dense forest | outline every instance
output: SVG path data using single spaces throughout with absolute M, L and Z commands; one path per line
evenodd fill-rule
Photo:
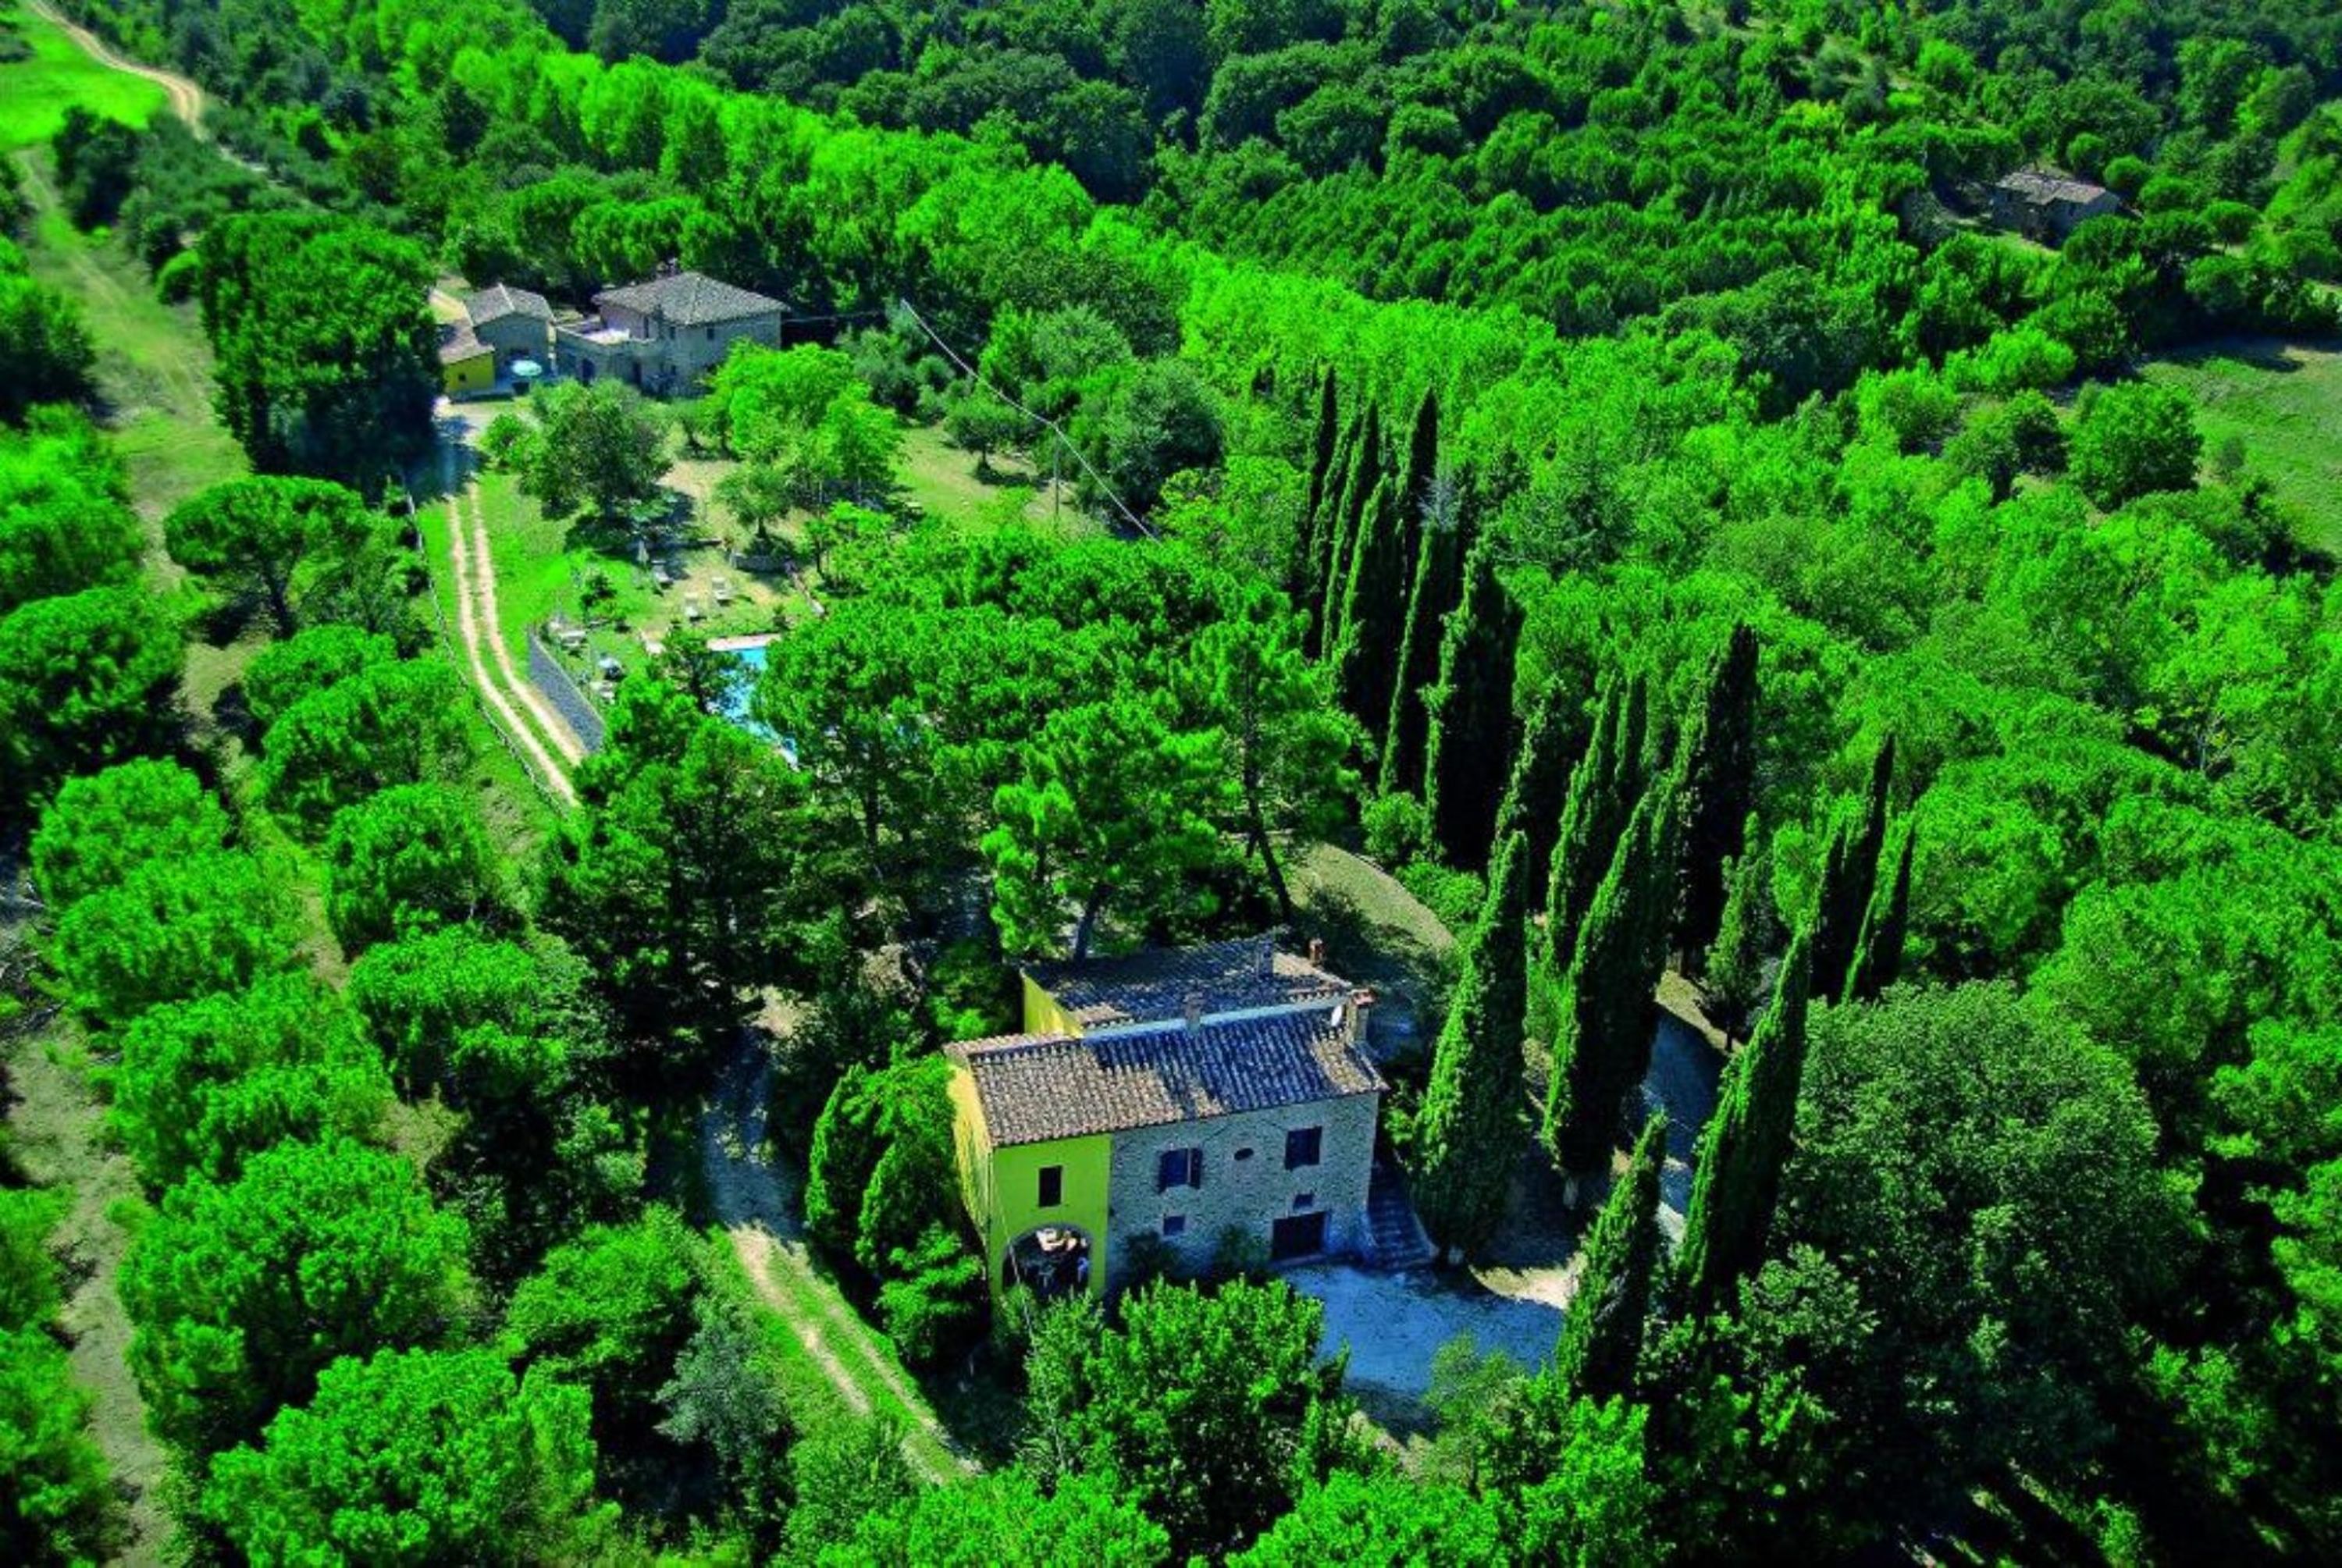
M 2323 344 L 2342 327 L 2342 13 L 2318 0 L 1464 5 L 1401 0 L 838 5 L 821 0 L 83 0 L 76 16 L 213 95 L 203 130 L 74 112 L 37 162 L 1 161 L 0 686 L 1 1022 L 12 1059 L 74 1065 L 135 1177 L 116 1288 L 175 1551 L 193 1562 L 1645 1563 L 1799 1556 L 2097 1562 L 2329 1560 L 2342 1543 L 2342 622 L 2329 532 L 2292 503 L 2276 437 L 2223 436 L 2159 363 L 2207 344 Z M 1565 1326 L 1539 1364 L 1441 1350 L 1423 1430 L 1391 1437 L 1347 1387 L 1316 1303 L 1238 1257 L 1222 1277 L 996 1312 L 955 1186 L 942 1044 L 1013 1028 L 1016 963 L 1297 927 L 1296 863 L 1326 842 L 1383 866 L 1457 939 L 1381 1129 L 1436 1243 L 1482 1257 L 1534 1167 L 1565 1193 L 1576 1261 Z M 415 496 L 435 494 L 434 281 L 525 285 L 570 307 L 673 261 L 789 302 L 792 347 L 736 353 L 700 398 L 662 408 L 611 385 L 549 387 L 480 435 L 484 463 L 579 537 L 621 542 L 679 451 L 730 464 L 724 507 L 796 542 L 826 601 L 752 674 L 686 635 L 616 688 L 605 743 L 555 789 L 497 751 L 435 622 Z M 53 1241 L 71 1201 L 0 1149 L 0 1553 L 29 1563 L 105 1560 L 126 1530 L 60 1304 L 84 1264 Z M 996 1403 L 976 1451 L 807 1394 L 784 1324 L 709 1219 L 698 1121 L 772 1017 L 788 1020 L 761 1094 L 825 1274 L 938 1403 Z M 124 464 L 87 324 L 27 266 L 28 172 L 201 322 L 217 417 L 252 472 L 157 504 Z M 903 497 L 906 434 L 936 428 L 973 462 L 1061 465 L 1086 529 L 925 514 Z M 1660 984 L 1691 994 L 1729 1051 L 1683 1193 L 1640 1096 Z M 1991 182 L 2040 164 L 2119 198 L 2053 247 L 1994 227 Z

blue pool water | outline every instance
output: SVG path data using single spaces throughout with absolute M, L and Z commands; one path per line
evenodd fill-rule
M 792 766 L 797 762 L 795 747 L 786 737 L 776 737 L 769 728 L 755 719 L 751 711 L 751 698 L 767 664 L 767 643 L 725 650 L 727 655 L 744 666 L 748 676 L 729 697 L 722 710 L 724 718 L 761 739 L 774 741 Z

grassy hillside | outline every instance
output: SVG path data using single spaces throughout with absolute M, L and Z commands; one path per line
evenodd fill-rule
M 2242 443 L 2247 471 L 2267 479 L 2280 500 L 2301 512 L 2301 543 L 2331 554 L 2342 554 L 2342 345 L 2291 344 L 2273 339 L 2228 339 L 2158 360 L 2147 369 L 2148 378 L 2180 385 L 2195 398 L 2207 454 L 2232 437 Z
M 143 126 L 166 103 L 163 88 L 146 80 L 113 71 L 91 59 L 55 25 L 19 4 L 0 5 L 0 28 L 13 31 L 31 51 L 30 57 L 0 65 L 0 149 L 11 150 L 46 141 L 55 134 L 69 107 L 78 105 L 96 114 Z

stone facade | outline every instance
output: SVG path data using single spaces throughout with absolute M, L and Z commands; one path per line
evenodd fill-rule
M 584 382 L 612 376 L 656 395 L 684 394 L 698 390 L 740 341 L 774 348 L 780 347 L 785 308 L 781 303 L 697 274 L 679 273 L 595 295 L 596 315 L 558 325 L 555 330 L 556 355 L 562 371 Z
M 2044 170 L 2028 168 L 2017 171 L 1995 183 L 1986 193 L 1993 222 L 2045 244 L 2061 244 L 2081 224 L 2092 218 L 2120 213 L 2121 200 L 2105 188 Z
M 544 365 L 551 357 L 552 331 L 549 322 L 519 313 L 512 313 L 493 320 L 474 324 L 473 332 L 480 342 L 494 350 L 499 372 L 507 372 L 515 361 L 527 358 Z
M 1145 1235 L 1160 1236 L 1177 1260 L 1180 1273 L 1206 1273 L 1220 1252 L 1224 1231 L 1236 1227 L 1266 1255 L 1276 1220 L 1316 1211 L 1327 1214 L 1325 1256 L 1359 1255 L 1368 1241 L 1367 1208 L 1379 1095 L 1365 1094 L 1118 1133 L 1112 1138 L 1106 1276 L 1116 1284 L 1126 1280 L 1131 1242 Z M 1181 1149 L 1200 1149 L 1200 1185 L 1157 1190 L 1163 1154 Z M 1317 1164 L 1287 1170 L 1286 1164 L 1287 1133 L 1314 1127 L 1321 1130 Z M 1184 1222 L 1177 1235 L 1165 1235 L 1165 1221 L 1176 1217 Z

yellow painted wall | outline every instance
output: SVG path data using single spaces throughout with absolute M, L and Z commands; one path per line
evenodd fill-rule
M 484 349 L 481 353 L 466 359 L 443 364 L 443 389 L 446 395 L 454 396 L 492 389 L 495 382 L 495 357 L 492 351 Z
M 1091 1242 L 1090 1289 L 1094 1294 L 1104 1291 L 1112 1140 L 1106 1134 L 996 1149 L 991 1146 L 971 1077 L 964 1068 L 956 1070 L 949 1087 L 956 1112 L 956 1134 L 964 1197 L 985 1243 L 987 1278 L 995 1292 L 1000 1288 L 1003 1263 L 1013 1243 L 1041 1225 L 1072 1226 L 1083 1232 Z M 1051 1164 L 1063 1166 L 1062 1203 L 1046 1209 L 1038 1203 L 1039 1171 Z

